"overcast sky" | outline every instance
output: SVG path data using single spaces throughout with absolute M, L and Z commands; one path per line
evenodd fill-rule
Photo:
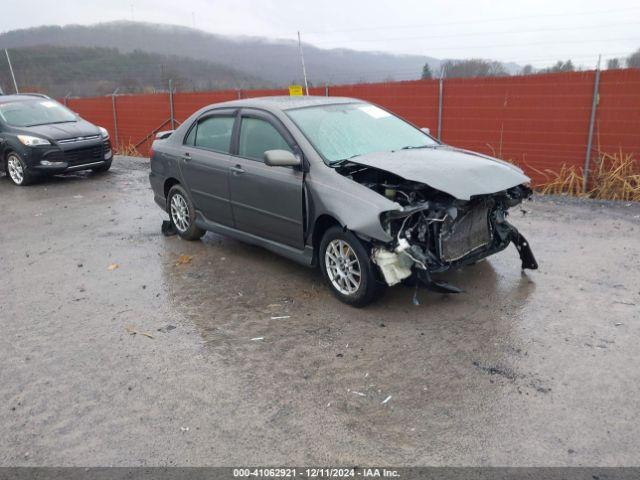
M 216 33 L 249 35 L 294 39 L 298 29 L 302 32 L 303 40 L 323 48 L 340 47 L 367 50 L 420 54 L 441 58 L 483 57 L 544 67 L 560 58 L 572 58 L 576 64 L 592 66 L 601 52 L 605 58 L 626 55 L 640 47 L 640 2 L 632 0 L 609 0 L 605 2 L 594 0 L 451 0 L 447 1 L 405 0 L 386 1 L 364 0 L 318 0 L 313 2 L 297 0 L 181 0 L 1 0 L 0 31 L 50 24 L 84 24 L 121 19 L 185 25 Z

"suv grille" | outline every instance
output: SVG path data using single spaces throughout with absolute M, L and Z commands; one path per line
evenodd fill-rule
M 109 149 L 107 144 L 100 143 L 91 146 L 73 149 L 63 150 L 55 150 L 47 152 L 43 157 L 47 160 L 57 162 L 67 162 L 70 166 L 74 166 L 96 162 L 103 160 L 103 151 Z
M 483 206 L 479 205 L 474 207 L 452 222 L 445 222 L 442 227 L 440 235 L 440 252 L 441 260 L 448 262 L 452 262 L 460 259 L 479 249 L 486 247 L 492 241 L 492 233 L 489 226 L 489 209 Z
M 89 147 L 67 150 L 64 153 L 65 161 L 68 162 L 69 166 L 74 166 L 103 160 L 103 148 L 102 144 L 100 144 Z

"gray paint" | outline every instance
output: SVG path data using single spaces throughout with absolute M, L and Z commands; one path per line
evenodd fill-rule
M 481 155 L 448 147 L 437 147 L 391 152 L 379 152 L 361 156 L 350 160 L 354 163 L 372 167 L 387 171 L 406 179 L 426 184 L 435 189 L 447 193 L 460 200 L 469 200 L 472 196 L 496 193 L 530 181 L 529 177 L 523 174 L 521 170 L 514 166 L 504 162 Z
M 247 240 L 257 244 L 253 237 L 299 249 L 301 262 L 309 263 L 308 247 L 312 246 L 313 230 L 316 220 L 325 214 L 333 217 L 344 227 L 364 237 L 386 242 L 393 240 L 383 229 L 380 223 L 380 213 L 393 210 L 402 210 L 402 206 L 338 173 L 334 168 L 328 167 L 306 138 L 284 112 L 290 109 L 344 103 L 364 103 L 357 99 L 334 97 L 312 97 L 271 97 L 237 100 L 208 106 L 195 113 L 178 128 L 168 139 L 155 141 L 153 149 L 157 152 L 152 163 L 151 179 L 157 202 L 162 205 L 163 198 L 159 192 L 164 179 L 175 176 L 179 181 L 184 182 L 182 174 L 176 167 L 174 159 L 183 155 L 183 139 L 190 125 L 201 115 L 215 109 L 250 108 L 265 111 L 276 117 L 289 132 L 302 151 L 309 167 L 306 173 L 286 167 L 269 167 L 260 162 L 229 155 L 226 163 L 230 168 L 241 164 L 246 171 L 248 166 L 256 176 L 261 173 L 283 178 L 287 198 L 280 198 L 278 189 L 261 192 L 265 185 L 255 177 L 253 182 L 238 189 L 245 201 L 233 207 L 234 192 L 229 193 L 233 211 L 244 211 L 245 225 L 252 225 Z M 353 159 L 358 163 L 386 170 L 407 179 L 420 182 L 464 200 L 474 195 L 497 192 L 530 181 L 520 170 L 504 162 L 470 152 L 443 147 L 435 149 L 409 150 L 395 153 L 385 152 L 367 155 Z M 301 192 L 304 181 L 308 198 L 308 227 L 296 221 L 291 205 L 302 208 L 302 197 L 297 203 L 296 192 Z M 271 221 L 279 225 L 277 231 L 267 225 Z M 210 227 L 220 223 L 208 217 Z M 243 179 L 229 180 L 232 190 L 233 184 Z M 255 217 L 259 214 L 263 215 L 262 221 Z

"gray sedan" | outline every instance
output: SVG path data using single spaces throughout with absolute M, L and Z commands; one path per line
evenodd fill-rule
M 419 282 L 435 292 L 458 293 L 457 287 L 434 280 L 432 274 L 474 263 L 515 243 L 523 268 L 536 269 L 538 265 L 525 238 L 506 220 L 507 210 L 530 196 L 529 179 L 519 168 L 500 160 L 441 144 L 424 131 L 375 105 L 354 99 L 327 97 L 265 97 L 210 105 L 196 112 L 175 131 L 159 133 L 152 150 L 150 180 L 157 204 L 169 214 L 171 226 L 183 239 L 198 240 L 209 230 L 256 244 L 308 266 L 318 266 L 331 290 L 340 300 L 354 306 L 363 306 L 374 300 L 385 286 Z

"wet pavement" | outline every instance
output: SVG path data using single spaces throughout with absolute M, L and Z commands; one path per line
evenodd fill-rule
M 164 215 L 152 200 L 145 160 L 117 158 L 109 175 L 81 173 L 18 189 L 0 177 L 0 465 L 395 465 L 639 465 L 640 436 L 640 205 L 538 198 L 513 211 L 512 220 L 530 240 L 541 270 L 522 274 L 514 247 L 470 268 L 443 276 L 466 290 L 465 295 L 447 296 L 419 291 L 420 306 L 412 304 L 413 288 L 393 288 L 373 306 L 358 311 L 337 302 L 323 285 L 319 274 L 261 249 L 209 233 L 198 243 L 159 234 Z

